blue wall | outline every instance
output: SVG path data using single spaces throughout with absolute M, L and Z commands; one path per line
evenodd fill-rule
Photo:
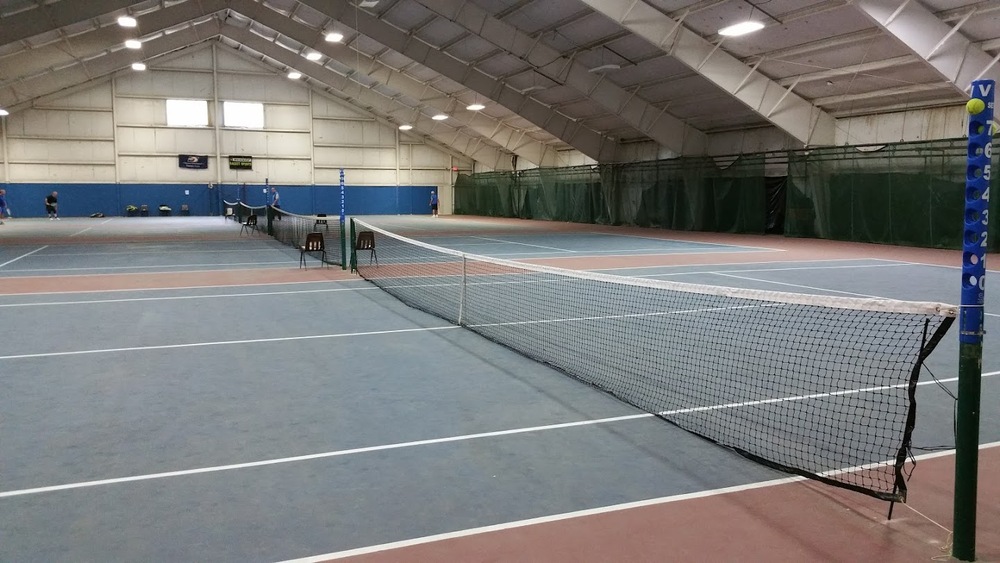
M 189 206 L 191 215 L 220 215 L 223 209 L 222 200 L 232 201 L 241 200 L 249 205 L 258 206 L 269 202 L 263 192 L 264 186 L 259 184 L 247 185 L 223 184 L 210 189 L 205 184 L 87 184 L 67 183 L 59 184 L 12 183 L 4 185 L 7 192 L 7 200 L 14 217 L 45 217 L 43 198 L 53 191 L 59 191 L 59 214 L 68 217 L 84 217 L 100 212 L 108 216 L 123 216 L 127 205 L 149 205 L 151 215 L 156 215 L 159 204 L 169 205 L 177 215 L 183 203 Z M 430 191 L 436 190 L 434 186 L 346 186 L 346 212 L 350 215 L 385 214 L 429 214 Z M 275 186 L 280 193 L 282 209 L 293 213 L 306 214 L 326 213 L 332 216 L 340 214 L 340 190 L 338 185 Z

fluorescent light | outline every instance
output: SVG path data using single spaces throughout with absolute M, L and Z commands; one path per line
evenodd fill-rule
M 444 114 L 437 114 L 432 117 L 432 119 L 438 121 L 442 121 L 448 119 L 448 116 Z
M 362 8 L 371 8 L 375 7 L 378 3 L 378 0 L 361 0 L 358 5 Z
M 126 40 L 124 44 L 126 48 L 133 49 L 140 49 L 142 45 L 141 41 L 133 39 L 128 39 L 130 40 Z
M 317 61 L 321 59 L 322 57 L 321 53 L 314 51 L 310 52 L 306 55 L 307 60 L 313 61 Z
M 131 68 L 134 70 L 139 71 L 143 71 L 147 69 L 147 67 L 144 63 L 140 62 L 135 62 L 137 63 L 132 63 Z
M 326 34 L 325 39 L 328 42 L 339 42 L 344 39 L 344 35 L 338 32 L 331 32 Z
M 531 92 L 545 89 L 545 87 L 540 85 L 533 85 L 528 87 L 521 91 L 522 94 L 525 94 Z
M 0 108 L 0 116 L 5 116 L 9 115 L 9 111 L 8 111 L 4 109 Z
M 472 111 L 479 111 L 485 109 L 485 105 L 477 103 L 475 103 L 466 107 L 467 110 Z
M 599 66 L 589 69 L 589 72 L 596 73 L 611 70 L 617 70 L 621 68 L 619 64 L 610 63 L 608 64 L 603 64 Z
M 414 127 L 411 125 L 407 124 L 403 124 L 398 127 L 399 130 L 408 131 L 406 130 L 410 130 Z
M 128 16 L 122 16 L 117 19 L 118 24 L 123 27 L 132 28 L 137 26 L 137 22 L 135 18 Z
M 762 23 L 753 21 L 746 21 L 723 28 L 718 31 L 719 35 L 726 36 L 739 36 L 751 33 L 760 30 L 765 26 Z
M 291 71 L 293 72 L 289 72 L 287 76 L 289 79 L 296 80 L 301 78 L 302 74 L 296 71 Z

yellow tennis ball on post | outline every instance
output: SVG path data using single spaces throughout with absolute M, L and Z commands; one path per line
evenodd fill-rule
M 969 114 L 974 115 L 978 114 L 985 110 L 986 106 L 984 101 L 982 99 L 974 98 L 967 102 L 966 107 Z

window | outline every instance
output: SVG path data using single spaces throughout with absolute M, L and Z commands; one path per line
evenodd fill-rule
M 259 129 L 263 129 L 264 125 L 264 119 L 263 104 L 250 102 L 224 102 L 223 106 L 224 118 L 224 126 L 229 127 L 237 127 Z
M 167 126 L 198 127 L 208 126 L 208 116 L 207 101 L 203 100 L 189 100 L 167 99 L 166 104 Z

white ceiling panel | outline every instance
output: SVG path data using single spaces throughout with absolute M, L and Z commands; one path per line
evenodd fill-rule
M 562 61 L 532 48 L 509 53 L 504 38 L 479 36 L 476 22 L 453 23 L 428 7 L 447 15 L 466 1 L 382 0 L 372 8 L 358 9 L 355 0 L 326 3 L 315 0 L 143 0 L 107 13 L 88 13 L 82 0 L 56 0 L 46 2 L 66 8 L 60 26 L 46 29 L 32 16 L 38 0 L 0 0 L 0 14 L 6 17 L 27 9 L 22 19 L 34 35 L 26 33 L 0 45 L 0 107 L 31 103 L 33 97 L 94 80 L 119 68 L 125 38 L 139 37 L 153 45 L 172 36 L 196 44 L 212 37 L 188 32 L 193 21 L 218 20 L 199 28 L 217 27 L 222 20 L 276 41 L 276 46 L 243 37 L 264 54 L 226 38 L 215 39 L 248 55 L 247 68 L 263 62 L 278 77 L 291 66 L 306 72 L 316 70 L 309 83 L 326 90 L 322 78 L 341 86 L 343 75 L 375 88 L 367 93 L 369 110 L 397 121 L 422 99 L 440 98 L 460 113 L 472 100 L 486 103 L 481 120 L 500 121 L 518 137 L 539 139 L 555 148 L 583 142 L 565 135 L 568 116 L 592 141 L 603 136 L 634 140 L 646 138 L 637 120 L 622 109 L 628 99 L 645 108 L 666 108 L 670 116 L 707 132 L 769 125 L 766 118 L 670 54 L 669 42 L 660 47 L 598 11 L 600 6 L 580 0 L 469 0 L 517 31 L 521 41 L 536 41 L 564 55 Z M 626 0 L 652 6 L 671 17 L 683 18 L 685 29 L 745 63 L 735 71 L 748 75 L 759 60 L 760 75 L 786 86 L 794 84 L 793 94 L 808 105 L 812 99 L 834 115 L 857 115 L 960 103 L 962 96 L 931 67 L 890 34 L 881 29 L 848 0 L 768 0 L 752 4 L 744 0 Z M 928 9 L 950 25 L 956 25 L 971 8 L 981 14 L 963 23 L 958 33 L 986 49 L 991 59 L 1000 49 L 1000 0 L 910 0 Z M 226 9 L 271 10 L 313 30 L 294 40 Z M 333 29 L 346 35 L 343 43 L 329 48 L 348 50 L 332 62 L 324 56 L 321 68 L 299 56 L 319 34 Z M 719 42 L 718 27 L 752 17 L 767 24 L 762 32 Z M 424 124 L 436 133 L 461 126 L 470 137 L 497 146 L 483 131 L 490 128 L 460 124 L 457 113 L 455 123 Z M 140 17 L 146 29 L 126 30 L 116 25 L 117 16 L 127 13 Z M 426 97 L 394 89 L 411 79 L 428 85 Z M 156 12 L 173 7 L 180 17 L 163 16 L 173 28 L 159 30 Z M 387 78 L 387 69 L 363 59 L 374 56 L 388 69 L 404 70 L 400 83 Z M 174 58 L 170 66 L 200 66 L 205 60 Z M 621 67 L 589 75 L 585 70 L 612 63 Z M 148 54 L 145 48 L 134 55 L 155 60 L 162 52 Z M 431 47 L 407 49 L 415 40 Z M 365 106 L 352 98 L 360 92 L 337 94 Z M 353 48 L 364 55 L 352 63 Z M 382 68 L 376 79 L 368 74 Z M 573 80 L 564 74 L 573 67 Z M 460 63 L 476 65 L 467 71 Z M 172 44 L 168 52 L 184 47 Z

